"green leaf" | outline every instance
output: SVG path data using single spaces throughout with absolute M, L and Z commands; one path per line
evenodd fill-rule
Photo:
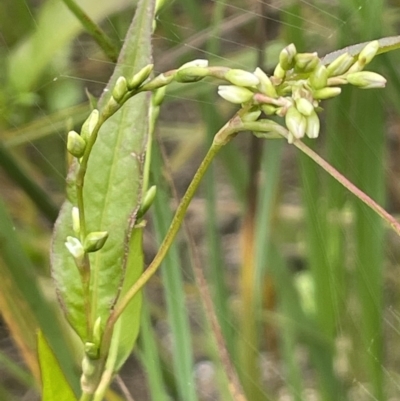
M 352 56 L 357 56 L 366 45 L 372 41 L 368 41 L 358 44 L 349 46 L 339 50 L 332 52 L 328 54 L 322 58 L 322 63 L 325 65 L 329 64 L 333 61 L 338 57 L 347 52 Z M 400 47 L 400 36 L 393 36 L 391 37 L 385 37 L 378 40 L 380 46 L 377 54 L 380 54 L 399 49 Z
M 38 332 L 38 350 L 42 381 L 42 401 L 77 401 L 77 400 L 60 367 L 54 355 L 54 354 L 41 331 Z
M 138 336 L 141 318 L 142 292 L 139 292 L 128 305 L 117 322 L 113 334 L 111 349 L 115 349 L 116 353 L 112 356 L 111 352 L 107 362 L 107 369 L 117 372 L 132 352 Z M 134 228 L 130 241 L 126 272 L 123 285 L 121 292 L 120 299 L 139 278 L 143 269 L 143 252 L 142 245 L 143 227 Z
M 109 235 L 107 242 L 101 250 L 90 255 L 91 269 L 91 284 L 92 324 L 99 316 L 104 325 L 120 291 L 128 256 L 128 247 L 132 230 L 135 224 L 136 212 L 140 205 L 142 170 L 148 127 L 148 115 L 150 104 L 149 94 L 140 94 L 130 100 L 102 126 L 89 159 L 84 188 L 84 200 L 88 232 L 95 231 L 108 231 Z M 87 338 L 81 279 L 71 256 L 67 251 L 64 243 L 68 235 L 73 235 L 71 216 L 72 204 L 68 199 L 63 206 L 56 224 L 53 238 L 52 261 L 52 268 L 58 291 L 68 319 L 81 338 Z M 111 97 L 111 91 L 119 76 L 129 77 L 151 62 L 151 39 L 155 0 L 143 0 L 139 2 L 135 18 L 129 30 L 116 68 L 99 102 L 100 111 Z
M 75 17 L 66 7 L 61 1 L 50 0 L 43 5 L 35 19 L 34 31 L 12 51 L 8 60 L 9 80 L 14 89 L 23 92 L 31 90 L 37 81 L 40 75 L 53 58 L 54 54 L 74 38 L 82 29 L 80 22 Z M 104 0 L 80 0 L 80 6 L 85 10 L 90 10 L 89 14 L 93 21 L 99 22 L 106 17 L 124 7 L 131 5 L 133 1 L 125 0 L 116 0 L 112 1 Z

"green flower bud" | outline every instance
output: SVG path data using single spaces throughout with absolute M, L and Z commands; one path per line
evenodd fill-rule
M 285 78 L 286 72 L 281 66 L 282 65 L 278 64 L 277 65 L 274 71 L 274 77 L 275 77 L 282 80 Z
M 165 86 L 158 89 L 153 92 L 152 101 L 153 106 L 160 106 L 163 101 L 165 97 L 166 90 L 166 86 Z
M 114 113 L 121 107 L 120 105 L 112 95 L 103 109 L 103 114 L 108 117 L 112 115 Z
M 279 57 L 279 64 L 282 68 L 282 69 L 286 71 L 291 69 L 294 67 L 295 61 L 295 57 L 297 53 L 297 52 L 296 48 L 294 44 L 290 44 L 281 51 Z
M 379 42 L 376 40 L 367 44 L 360 53 L 358 57 L 358 59 L 364 66 L 369 63 L 370 63 L 377 53 L 379 49 Z
M 385 87 L 387 80 L 382 76 L 374 72 L 366 71 L 362 71 L 360 72 L 351 73 L 346 75 L 347 82 L 362 89 L 380 88 Z
M 188 67 L 183 69 L 179 69 L 175 75 L 174 78 L 177 82 L 184 83 L 196 82 L 201 80 L 205 77 L 209 75 L 209 71 L 208 68 L 204 67 Z
M 77 238 L 70 236 L 68 236 L 66 241 L 65 244 L 66 247 L 77 263 L 78 264 L 82 261 L 85 253 L 84 249 L 81 243 Z
M 251 100 L 254 94 L 248 89 L 243 87 L 231 85 L 220 85 L 218 88 L 218 93 L 221 97 L 230 102 L 236 104 L 241 104 Z
M 86 141 L 88 140 L 96 126 L 98 122 L 99 118 L 99 112 L 97 109 L 93 109 L 88 117 L 82 125 L 81 132 L 81 137 Z
M 67 149 L 70 154 L 77 158 L 81 158 L 84 154 L 86 146 L 86 142 L 78 133 L 74 131 L 70 131 L 68 134 L 67 141 Z
M 270 79 L 264 71 L 257 67 L 255 71 L 254 72 L 254 76 L 258 77 L 259 83 L 257 86 L 260 92 L 261 92 L 273 98 L 277 98 L 277 93 L 275 87 L 272 83 Z
M 78 207 L 73 206 L 71 214 L 72 214 L 72 224 L 73 230 L 75 233 L 75 234 L 79 235 L 80 231 L 80 226 L 79 211 Z
M 84 347 L 84 351 L 88 360 L 88 362 L 91 362 L 91 360 L 98 359 L 99 349 L 98 345 L 92 342 L 85 342 Z
M 241 120 L 244 122 L 251 122 L 256 121 L 259 117 L 261 113 L 261 110 L 253 110 L 255 111 L 250 111 L 245 114 L 241 117 Z
M 354 57 L 350 56 L 348 53 L 344 53 L 337 58 L 331 63 L 327 66 L 327 69 L 328 77 L 337 76 L 344 74 L 354 63 L 355 61 Z
M 295 55 L 295 67 L 296 71 L 306 72 L 310 72 L 314 70 L 318 65 L 320 61 L 318 57 L 317 53 L 300 53 Z
M 314 139 L 318 137 L 320 128 L 320 121 L 318 116 L 316 112 L 314 110 L 310 115 L 306 117 L 306 134 L 310 139 Z
M 318 100 L 322 100 L 327 99 L 338 96 L 341 92 L 341 88 L 339 87 L 328 87 L 313 91 L 313 98 Z
M 327 68 L 323 64 L 319 64 L 312 73 L 309 78 L 309 82 L 311 87 L 314 89 L 321 89 L 327 86 L 328 74 Z
M 137 73 L 133 75 L 133 77 L 127 82 L 127 86 L 129 90 L 133 90 L 136 89 L 146 81 L 149 77 L 153 70 L 154 66 L 153 64 L 149 64 L 144 67 Z
M 205 68 L 208 67 L 208 60 L 204 59 L 195 59 L 197 60 L 193 60 L 184 64 L 180 67 L 179 67 L 178 71 L 186 68 L 193 67 L 201 67 Z
M 153 203 L 156 195 L 157 189 L 155 185 L 152 185 L 146 192 L 144 196 L 137 214 L 137 218 L 140 218 L 144 216 L 144 215 L 149 209 Z
M 263 104 L 265 105 L 261 105 L 261 108 L 264 113 L 268 116 L 270 115 L 274 115 L 277 111 L 277 107 L 269 104 Z
M 174 79 L 174 75 L 172 74 L 168 75 L 160 74 L 149 82 L 143 85 L 141 89 L 149 91 L 155 90 L 165 86 L 172 82 Z
M 84 248 L 85 252 L 95 252 L 101 249 L 104 245 L 108 237 L 108 232 L 106 231 L 102 231 L 104 232 L 92 232 L 87 235 L 84 241 Z
M 112 94 L 112 95 L 117 102 L 120 103 L 120 102 L 128 90 L 127 82 L 125 77 L 121 76 L 117 79 L 117 80 L 113 89 Z
M 289 136 L 289 143 L 293 143 L 293 139 L 298 139 L 303 138 L 305 133 L 306 127 L 306 118 L 299 112 L 295 106 L 290 106 L 286 113 L 285 122 L 287 127 L 289 131 L 293 137 Z
M 249 87 L 258 85 L 260 81 L 259 80 L 255 75 L 247 71 L 246 71 L 239 69 L 230 69 L 224 76 L 224 78 L 234 85 L 239 86 L 245 87 Z
M 305 116 L 309 116 L 314 112 L 314 108 L 311 102 L 310 102 L 306 99 L 301 97 L 295 100 L 296 104 L 296 107 L 299 112 Z
M 365 66 L 365 64 L 359 60 L 358 60 L 347 70 L 347 74 L 352 73 L 358 72 L 362 71 Z

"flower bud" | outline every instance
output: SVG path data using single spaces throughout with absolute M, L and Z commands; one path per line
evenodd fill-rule
M 84 345 L 84 351 L 86 355 L 86 359 L 87 359 L 90 364 L 92 359 L 98 359 L 99 350 L 99 346 L 93 342 L 86 341 Z
M 251 122 L 256 121 L 259 117 L 261 113 L 261 110 L 253 110 L 255 111 L 250 111 L 245 114 L 241 117 L 241 120 L 244 122 Z
M 112 95 L 119 104 L 123 97 L 126 93 L 128 89 L 127 84 L 126 78 L 122 76 L 120 76 L 117 80 L 113 89 L 112 94 Z
M 83 155 L 85 151 L 86 146 L 86 142 L 78 133 L 74 131 L 70 131 L 68 134 L 67 141 L 67 149 L 70 154 L 77 158 L 81 158 Z
M 310 76 L 309 79 L 310 84 L 313 89 L 321 89 L 327 86 L 328 74 L 327 69 L 325 66 L 320 63 L 315 69 Z
M 230 102 L 236 104 L 241 104 L 251 100 L 254 94 L 248 89 L 243 87 L 231 85 L 220 85 L 218 88 L 218 93 L 221 97 Z
M 177 82 L 186 83 L 195 82 L 199 81 L 208 75 L 209 75 L 209 71 L 208 68 L 204 67 L 186 67 L 188 68 L 179 69 L 175 75 L 174 78 Z
M 139 218 L 143 217 L 145 213 L 146 213 L 153 203 L 156 195 L 157 189 L 155 185 L 152 185 L 146 192 L 144 196 L 137 214 L 137 218 Z
M 141 89 L 151 91 L 165 86 L 172 82 L 174 79 L 174 75 L 172 74 L 167 75 L 163 74 L 160 74 L 149 82 L 143 85 Z
M 276 113 L 277 109 L 277 107 L 269 104 L 263 104 L 265 105 L 261 105 L 261 108 L 264 113 L 268 116 L 270 115 L 274 115 Z
M 360 71 L 362 72 L 357 72 L 346 75 L 347 82 L 362 89 L 380 88 L 385 87 L 386 83 L 386 79 L 381 75 L 374 72 L 366 71 Z
M 81 137 L 86 141 L 87 141 L 93 132 L 98 122 L 99 118 L 99 112 L 97 109 L 93 109 L 88 117 L 82 125 L 81 132 Z
M 95 373 L 96 369 L 95 364 L 92 357 L 90 356 L 84 356 L 81 366 L 82 370 L 82 375 L 88 378 L 92 376 Z M 85 343 L 85 347 L 86 349 L 86 345 Z
M 101 318 L 100 315 L 96 320 L 93 327 L 93 343 L 98 347 L 100 347 L 100 345 L 102 337 Z
M 285 78 L 286 72 L 281 66 L 282 65 L 278 64 L 277 65 L 274 71 L 274 77 L 275 77 L 282 80 Z
M 282 68 L 282 69 L 286 71 L 291 69 L 294 67 L 295 61 L 295 57 L 297 53 L 297 52 L 296 48 L 294 44 L 290 44 L 281 51 L 279 57 L 279 64 Z
M 81 243 L 77 238 L 70 236 L 68 236 L 65 245 L 70 253 L 78 264 L 81 262 L 84 256 L 85 252 L 83 247 Z
M 379 42 L 376 40 L 367 44 L 360 53 L 358 57 L 358 60 L 364 65 L 370 63 L 377 53 L 379 49 Z
M 247 71 L 246 71 L 239 69 L 230 69 L 224 76 L 224 78 L 234 85 L 239 86 L 245 87 L 254 86 L 258 85 L 260 81 L 259 80 L 255 75 Z
M 104 232 L 92 232 L 87 235 L 84 241 L 84 248 L 85 252 L 95 252 L 101 249 L 104 245 L 108 237 L 108 232 L 106 231 L 102 231 Z
M 154 65 L 152 64 L 148 64 L 135 74 L 133 76 L 127 83 L 127 86 L 129 90 L 133 90 L 137 88 L 141 85 L 142 85 L 144 81 L 146 81 L 152 72 L 154 67 Z
M 310 72 L 314 70 L 318 65 L 320 61 L 318 57 L 317 53 L 300 53 L 295 55 L 295 68 L 297 71 L 306 72 Z
M 204 68 L 208 67 L 208 60 L 204 59 L 195 59 L 197 60 L 193 60 L 184 64 L 180 67 L 179 67 L 178 71 L 186 68 L 193 67 L 200 67 Z
M 79 211 L 78 207 L 73 206 L 71 213 L 72 215 L 72 224 L 73 230 L 77 236 L 80 232 L 80 226 Z
M 286 113 L 285 120 L 286 125 L 288 129 L 292 134 L 295 139 L 299 139 L 303 137 L 305 133 L 306 127 L 306 118 L 297 110 L 295 106 L 290 106 Z M 289 143 L 292 143 L 293 138 L 289 137 Z
M 314 108 L 312 104 L 306 99 L 301 97 L 295 100 L 296 104 L 296 107 L 299 112 L 305 116 L 309 116 L 314 112 Z
M 153 92 L 152 101 L 153 106 L 160 106 L 163 101 L 165 97 L 166 90 L 166 86 L 162 86 L 164 87 L 159 88 Z
M 322 100 L 327 99 L 338 96 L 341 92 L 341 88 L 339 87 L 328 87 L 313 91 L 313 98 L 318 100 Z
M 348 53 L 344 53 L 337 58 L 331 63 L 327 66 L 327 69 L 328 77 L 341 75 L 345 73 L 354 63 L 355 61 L 354 57 L 350 56 Z
M 277 93 L 275 87 L 266 73 L 259 68 L 257 67 L 253 74 L 258 78 L 259 82 L 258 86 L 256 87 L 260 90 L 259 91 L 273 98 L 277 98 Z
M 316 112 L 314 110 L 310 115 L 306 117 L 306 134 L 310 139 L 314 139 L 318 137 L 320 128 L 320 123 L 319 118 Z

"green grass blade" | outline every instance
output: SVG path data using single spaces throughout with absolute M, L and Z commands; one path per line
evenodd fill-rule
M 38 334 L 38 350 L 42 381 L 42 401 L 52 401 L 56 400 L 63 401 L 78 401 L 74 394 L 62 371 L 54 354 L 41 331 Z
M 161 269 L 168 311 L 168 316 L 173 339 L 174 349 L 172 357 L 179 397 L 180 401 L 196 401 L 197 399 L 195 386 L 193 378 L 193 358 L 191 346 L 190 329 L 187 315 L 186 314 L 185 302 L 184 283 L 182 276 L 181 267 L 177 245 L 175 243 L 171 247 L 164 261 Z M 169 223 L 172 218 L 172 214 L 169 208 L 165 207 L 169 202 L 169 198 L 166 191 L 161 174 L 161 157 L 155 150 L 152 156 L 152 173 L 154 178 L 154 182 L 157 186 L 157 196 L 154 203 L 154 223 L 157 240 L 161 241 L 164 237 L 168 229 Z
M 2 201 L 0 199 L 0 230 L 1 258 L 4 263 L 4 267 L 13 280 L 13 284 L 20 292 L 26 301 L 27 306 L 32 311 L 28 316 L 33 315 L 47 340 L 54 351 L 57 358 L 68 380 L 76 391 L 78 391 L 79 385 L 77 376 L 75 370 L 74 362 L 71 351 L 65 340 L 65 336 L 59 323 L 59 319 L 50 303 L 44 297 L 38 285 L 35 277 L 33 276 L 35 269 L 26 255 L 17 237 L 12 220 L 8 214 Z

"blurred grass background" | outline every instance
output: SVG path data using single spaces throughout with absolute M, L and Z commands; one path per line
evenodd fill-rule
M 282 141 L 265 142 L 243 133 L 225 148 L 208 174 L 187 216 L 211 291 L 216 312 L 229 351 L 249 401 L 354 400 L 400 400 L 400 364 L 399 241 L 376 216 L 305 157 Z M 68 129 L 77 128 L 89 112 L 87 93 L 98 97 L 114 67 L 61 1 L 1 0 L 0 5 L 0 195 L 0 400 L 34 400 L 37 396 L 39 373 L 36 359 L 35 331 L 40 326 L 55 352 L 70 382 L 78 389 L 78 371 L 73 356 L 74 340 L 63 322 L 49 275 L 49 241 L 53 222 L 64 195 L 66 169 L 65 140 Z M 292 41 L 300 52 L 318 51 L 320 56 L 344 46 L 397 33 L 400 21 L 398 3 L 378 0 L 252 1 L 175 0 L 166 4 L 158 16 L 154 44 L 155 71 L 162 72 L 196 58 L 208 58 L 211 63 L 252 70 L 258 65 L 271 72 L 281 48 Z M 187 238 L 183 234 L 170 252 L 159 275 L 147 286 L 140 344 L 117 380 L 116 391 L 123 394 L 124 382 L 136 400 L 230 400 L 226 368 L 218 357 L 217 347 L 194 277 Z M 400 210 L 400 101 L 399 52 L 378 57 L 370 68 L 388 77 L 387 89 L 364 91 L 346 88 L 337 100 L 326 102 L 320 139 L 309 144 L 374 199 L 396 215 Z M 179 194 L 183 193 L 217 129 L 234 113 L 235 108 L 216 97 L 217 82 L 203 81 L 195 85 L 171 85 L 160 116 L 153 158 L 152 182 L 158 185 L 159 194 L 150 214 L 145 240 L 146 259 L 150 261 L 166 230 L 176 204 L 170 184 L 172 178 Z M 81 0 L 80 5 L 105 31 L 119 48 L 135 8 L 128 0 Z

